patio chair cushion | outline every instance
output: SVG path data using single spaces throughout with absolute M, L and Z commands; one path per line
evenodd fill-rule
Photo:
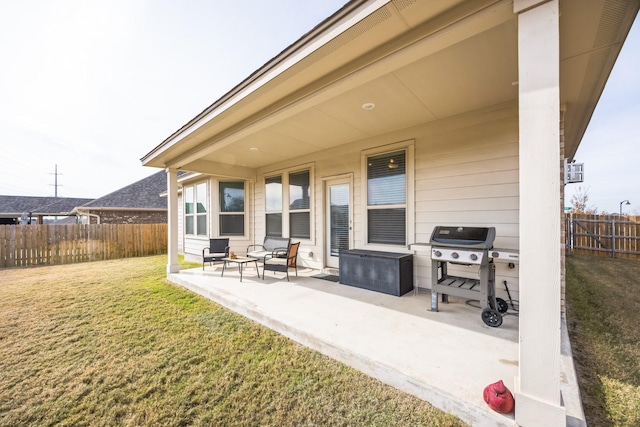
M 247 257 L 262 259 L 267 255 L 271 254 L 272 252 L 273 251 L 259 250 L 255 250 L 253 251 L 247 252 Z
M 204 256 L 206 262 L 209 258 L 223 258 L 227 256 L 227 254 L 223 252 L 219 253 L 210 253 Z
M 271 258 L 267 260 L 266 259 L 265 264 L 270 265 L 287 266 L 288 260 L 287 258 Z
M 271 255 L 267 255 L 264 259 L 263 266 L 263 279 L 264 281 L 266 271 L 282 272 L 286 272 L 287 281 L 289 281 L 288 268 L 294 268 L 297 276 L 297 255 L 300 242 L 291 244 L 283 251 L 279 251 L 275 252 Z

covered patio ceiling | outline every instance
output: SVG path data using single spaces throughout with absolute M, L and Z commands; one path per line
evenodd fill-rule
M 379 135 L 484 108 L 509 104 L 518 105 L 518 65 L 517 20 L 512 1 L 440 1 L 381 0 L 377 1 L 353 1 L 288 48 L 171 136 L 142 159 L 144 165 L 158 167 L 174 167 L 189 171 L 252 178 L 257 168 Z M 574 154 L 635 15 L 633 2 L 605 0 L 561 0 L 561 102 L 565 109 L 565 140 L 567 157 Z M 369 103 L 376 105 L 371 109 L 362 108 Z

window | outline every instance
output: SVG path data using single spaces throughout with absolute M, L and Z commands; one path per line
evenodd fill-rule
M 406 152 L 404 150 L 372 156 L 367 157 L 367 227 L 368 243 L 375 244 L 406 245 L 407 172 L 406 167 Z
M 194 234 L 194 187 L 184 187 L 185 212 L 185 234 Z
M 266 178 L 265 183 L 265 190 L 266 198 L 265 202 L 266 206 L 266 236 L 282 237 L 282 177 L 279 176 Z
M 206 208 L 207 204 L 207 183 L 200 183 L 193 186 L 188 186 L 184 188 L 185 209 L 185 234 L 207 236 L 207 212 Z
M 221 236 L 244 236 L 244 231 L 245 193 L 244 182 L 219 182 L 219 231 Z
M 289 237 L 306 239 L 310 239 L 310 174 L 308 169 L 304 171 L 289 173 Z
M 282 175 L 267 177 L 265 181 L 266 231 L 267 236 L 287 237 L 303 239 L 311 239 L 311 173 L 310 169 L 288 172 Z

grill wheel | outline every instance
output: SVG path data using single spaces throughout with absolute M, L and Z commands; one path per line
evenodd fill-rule
M 507 312 L 508 310 L 508 305 L 506 301 L 504 299 L 497 297 L 496 299 L 497 309 L 499 313 L 503 314 Z
M 488 307 L 482 310 L 482 319 L 487 326 L 494 327 L 498 327 L 502 325 L 503 319 L 501 314 L 496 310 Z

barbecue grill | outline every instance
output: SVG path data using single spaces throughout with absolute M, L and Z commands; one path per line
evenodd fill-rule
M 492 327 L 499 327 L 502 323 L 502 314 L 508 310 L 508 305 L 503 299 L 496 298 L 495 279 L 495 269 L 492 258 L 488 252 L 492 249 L 495 236 L 495 227 L 487 227 L 436 226 L 433 231 L 430 239 L 432 267 L 432 311 L 438 312 L 438 296 L 441 295 L 442 302 L 447 303 L 449 295 L 472 300 L 479 300 L 482 311 L 481 317 L 485 324 Z M 477 265 L 479 269 L 479 279 L 448 275 L 448 264 L 469 265 Z

